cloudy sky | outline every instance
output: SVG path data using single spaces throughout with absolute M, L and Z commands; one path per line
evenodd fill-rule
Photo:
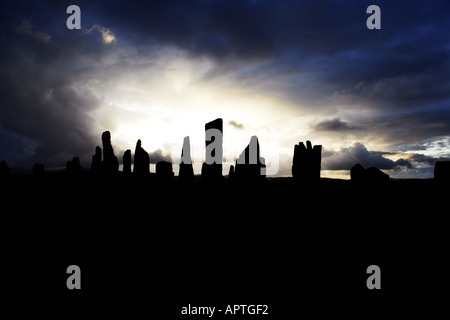
M 323 146 L 322 176 L 349 178 L 348 171 L 357 161 L 366 167 L 375 166 L 394 177 L 432 178 L 434 161 L 450 157 L 450 0 L 420 1 L 319 1 L 233 1 L 72 1 L 2 1 L 0 5 L 0 158 L 7 161 L 10 167 L 31 167 L 34 162 L 42 162 L 49 168 L 63 167 L 72 157 L 79 156 L 83 167 L 88 167 L 96 146 L 101 144 L 101 133 L 108 129 L 111 133 L 114 150 L 120 161 L 126 148 L 133 151 L 138 138 L 148 152 L 152 163 L 166 158 L 175 162 L 179 159 L 184 136 L 190 136 L 192 154 L 197 174 L 204 157 L 204 124 L 220 116 L 224 121 L 224 173 L 254 135 L 259 137 L 262 155 L 275 175 L 282 176 L 290 175 L 294 144 L 308 140 Z M 81 9 L 81 30 L 68 30 L 66 7 L 76 3 Z M 381 9 L 381 30 L 368 30 L 366 7 L 376 3 Z

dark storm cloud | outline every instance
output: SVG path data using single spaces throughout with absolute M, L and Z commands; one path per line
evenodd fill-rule
M 436 161 L 449 161 L 450 159 L 450 158 L 446 157 L 436 157 L 428 156 L 421 154 L 411 154 L 408 156 L 408 160 L 411 162 L 415 162 L 427 164 L 431 166 L 434 166 Z
M 315 130 L 322 131 L 341 131 L 357 129 L 356 127 L 351 126 L 337 118 L 335 118 L 335 119 L 323 121 L 324 122 L 320 122 L 313 126 Z
M 436 105 L 423 105 L 423 107 L 409 108 L 402 110 L 395 109 L 391 111 L 385 110 L 378 115 L 368 116 L 363 112 L 357 114 L 348 116 L 349 120 L 341 120 L 337 118 L 320 122 L 319 123 L 313 122 L 310 125 L 313 130 L 320 133 L 341 133 L 351 137 L 356 140 L 361 139 L 362 135 L 367 139 L 382 139 L 383 143 L 387 143 L 391 145 L 391 150 L 401 152 L 427 149 L 426 143 L 449 136 L 450 132 L 450 100 Z M 379 111 L 376 107 L 374 111 Z
M 425 145 L 415 144 L 404 144 L 402 145 L 397 147 L 396 149 L 401 152 L 410 151 L 416 151 L 423 150 L 427 150 L 427 148 Z
M 28 19 L 24 19 L 21 23 L 21 24 L 16 27 L 15 30 L 18 33 L 22 33 L 44 42 L 47 43 L 49 42 L 51 38 L 47 33 L 34 30 L 33 31 L 33 26 L 29 20 Z
M 450 100 L 438 106 L 430 105 L 426 105 L 422 108 L 418 108 L 410 110 L 405 109 L 404 111 L 393 113 L 386 113 L 369 121 L 363 125 L 374 134 L 379 136 L 383 136 L 385 140 L 394 143 L 414 143 L 429 138 L 443 136 L 448 136 L 450 133 Z
M 361 143 L 357 142 L 352 146 L 348 148 L 341 148 L 339 152 L 328 151 L 324 154 L 322 162 L 323 162 L 323 169 L 328 170 L 348 170 L 357 163 L 359 163 L 364 167 L 375 167 L 388 170 L 392 169 L 396 169 L 400 167 L 412 168 L 411 162 L 405 159 L 400 159 L 396 161 L 383 157 L 383 155 L 376 152 L 371 152 Z
M 81 34 L 68 34 L 64 37 L 58 36 L 57 32 L 52 35 L 51 29 L 47 29 L 49 22 L 45 21 L 41 23 L 36 17 L 40 11 L 30 12 L 25 8 L 21 11 L 12 10 L 12 15 L 1 22 L 5 27 L 1 29 L 0 74 L 2 81 L 0 89 L 0 126 L 6 139 L 0 142 L 1 154 L 13 161 L 12 166 L 19 165 L 29 166 L 34 162 L 44 162 L 47 168 L 62 166 L 74 156 L 79 156 L 85 164 L 95 146 L 91 125 L 91 120 L 87 113 L 99 105 L 100 101 L 79 83 L 83 76 L 79 71 L 85 67 L 85 61 L 90 61 L 89 65 L 95 65 L 101 55 L 102 48 L 93 40 L 85 37 L 82 39 Z
M 234 128 L 236 129 L 240 129 L 240 130 L 244 129 L 244 125 L 241 123 L 234 121 L 229 121 L 228 124 Z
M 409 168 L 413 167 L 413 163 L 419 163 L 424 164 L 430 166 L 434 166 L 436 161 L 449 161 L 450 159 L 449 157 L 438 157 L 430 156 L 418 153 L 399 153 L 389 152 L 371 151 L 372 154 L 382 156 L 387 155 L 391 155 L 402 156 L 402 158 L 394 162 L 403 167 L 404 166 Z

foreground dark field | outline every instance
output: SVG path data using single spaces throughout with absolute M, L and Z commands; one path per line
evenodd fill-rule
M 379 195 L 365 195 L 365 190 L 355 190 L 350 181 L 321 179 L 320 192 L 315 196 L 294 191 L 290 177 L 269 179 L 264 194 L 241 190 L 240 195 L 225 186 L 219 195 L 201 188 L 199 177 L 191 190 L 172 188 L 161 190 L 154 186 L 143 192 L 117 186 L 105 192 L 79 186 L 89 185 L 89 175 L 83 176 L 76 184 L 67 186 L 61 174 L 47 174 L 44 181 L 33 181 L 32 177 L 11 178 L 20 180 L 1 187 L 1 226 L 7 240 L 4 244 L 3 263 L 7 268 L 6 283 L 1 289 L 11 297 L 143 298 L 158 299 L 274 299 L 322 298 L 343 299 L 401 298 L 414 296 L 437 297 L 447 296 L 450 279 L 450 223 L 447 195 L 434 184 L 434 180 L 395 180 Z M 81 290 L 68 290 L 66 285 L 68 265 L 78 265 L 81 269 Z M 378 265 L 381 269 L 381 290 L 367 290 L 368 265 Z

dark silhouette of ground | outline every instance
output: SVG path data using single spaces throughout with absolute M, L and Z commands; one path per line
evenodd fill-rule
M 108 169 L 102 170 L 101 150 L 97 146 L 90 172 L 82 169 L 76 175 L 78 183 L 71 189 L 67 188 L 72 173 L 46 171 L 40 165 L 33 168 L 34 174 L 9 175 L 9 183 L 0 185 L 3 233 L 8 240 L 4 246 L 4 264 L 6 268 L 2 288 L 10 297 L 59 298 L 120 298 L 177 299 L 223 299 L 227 301 L 263 299 L 301 300 L 318 298 L 349 299 L 372 299 L 446 296 L 450 282 L 449 214 L 442 209 L 441 186 L 433 179 L 392 180 L 377 169 L 366 169 L 356 165 L 352 170 L 352 180 L 324 179 L 317 170 L 317 159 L 304 166 L 301 154 L 315 149 L 308 146 L 294 156 L 295 178 L 257 178 L 255 166 L 263 168 L 264 163 L 257 151 L 257 164 L 250 163 L 250 146 L 243 151 L 244 162 L 230 171 L 230 177 L 225 177 L 221 190 L 214 190 L 214 201 L 210 201 L 211 190 L 205 188 L 203 176 L 193 176 L 187 197 L 179 197 L 181 176 L 173 176 L 172 163 L 158 162 L 156 174 L 150 173 L 143 185 L 135 184 L 136 173 L 117 172 L 109 135 L 105 135 L 103 147 Z M 303 195 L 299 195 L 295 179 L 304 179 L 321 184 L 313 201 L 305 203 Z M 240 186 L 252 180 L 265 182 L 264 193 L 257 192 L 256 201 L 242 202 L 237 194 L 248 192 Z M 74 264 L 81 268 L 81 290 L 73 291 L 66 289 L 67 267 Z M 375 264 L 381 268 L 381 290 L 367 290 L 367 267 Z M 365 192 L 374 186 L 383 190 L 370 200 L 383 204 L 364 206 Z M 306 167 L 313 168 L 313 173 L 299 173 Z M 6 166 L 2 163 L 0 179 L 3 179 Z M 96 186 L 96 177 L 101 180 Z

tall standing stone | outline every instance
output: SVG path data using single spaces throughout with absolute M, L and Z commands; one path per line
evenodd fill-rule
M 308 185 L 317 183 L 320 181 L 321 157 L 322 145 L 316 145 L 312 148 L 311 141 L 306 141 L 307 145 L 306 148 L 302 141 L 297 145 L 295 145 L 294 150 L 292 173 L 294 180 L 297 184 Z
M 76 174 L 80 174 L 82 169 L 81 167 L 81 163 L 80 162 L 79 157 L 73 157 L 71 162 L 72 164 L 72 169 L 75 175 Z
M 202 166 L 202 182 L 206 187 L 213 186 L 219 186 L 223 182 L 222 167 L 223 143 L 223 120 L 220 118 L 217 119 L 205 124 L 205 133 L 206 159 Z
M 123 159 L 123 173 L 126 174 L 131 174 L 131 151 L 132 150 L 128 149 L 124 152 Z
M 91 168 L 91 172 L 95 174 L 95 173 L 99 173 L 101 171 L 102 155 L 102 150 L 98 145 L 95 150 L 95 154 L 92 157 Z
M 174 175 L 173 170 L 172 164 L 171 162 L 163 161 L 159 161 L 156 165 L 156 179 L 159 186 L 165 187 L 169 187 L 172 183 Z
M 103 168 L 106 173 L 113 173 L 118 171 L 119 164 L 117 158 L 114 154 L 114 152 L 111 143 L 111 136 L 109 131 L 105 131 L 102 135 L 103 155 Z
M 179 180 L 181 184 L 185 185 L 189 185 L 193 183 L 194 174 L 191 156 L 190 147 L 190 140 L 189 136 L 188 136 L 184 138 L 183 146 L 181 156 L 181 161 L 179 167 Z
M 134 168 L 133 173 L 141 175 L 145 175 L 149 174 L 149 164 L 150 166 L 149 156 L 147 152 L 142 148 L 141 144 L 141 140 L 138 140 L 136 145 L 134 159 Z
M 237 179 L 258 180 L 266 177 L 265 170 L 266 167 L 264 163 L 264 159 L 260 157 L 260 148 L 258 139 L 256 136 L 252 136 L 249 144 L 240 155 L 236 161 L 235 170 L 235 176 Z
M 266 174 L 266 168 L 264 158 L 260 157 L 260 148 L 257 136 L 252 136 L 250 142 L 237 159 L 233 173 L 230 166 L 230 186 L 236 191 L 235 196 L 238 202 L 256 205 L 261 203 L 265 190 Z
M 295 188 L 298 193 L 295 195 L 302 197 L 304 201 L 311 202 L 317 201 L 320 194 L 320 181 L 321 157 L 322 145 L 317 145 L 313 147 L 310 141 L 306 141 L 306 148 L 302 141 L 294 147 L 294 152 L 292 170 L 293 179 Z

